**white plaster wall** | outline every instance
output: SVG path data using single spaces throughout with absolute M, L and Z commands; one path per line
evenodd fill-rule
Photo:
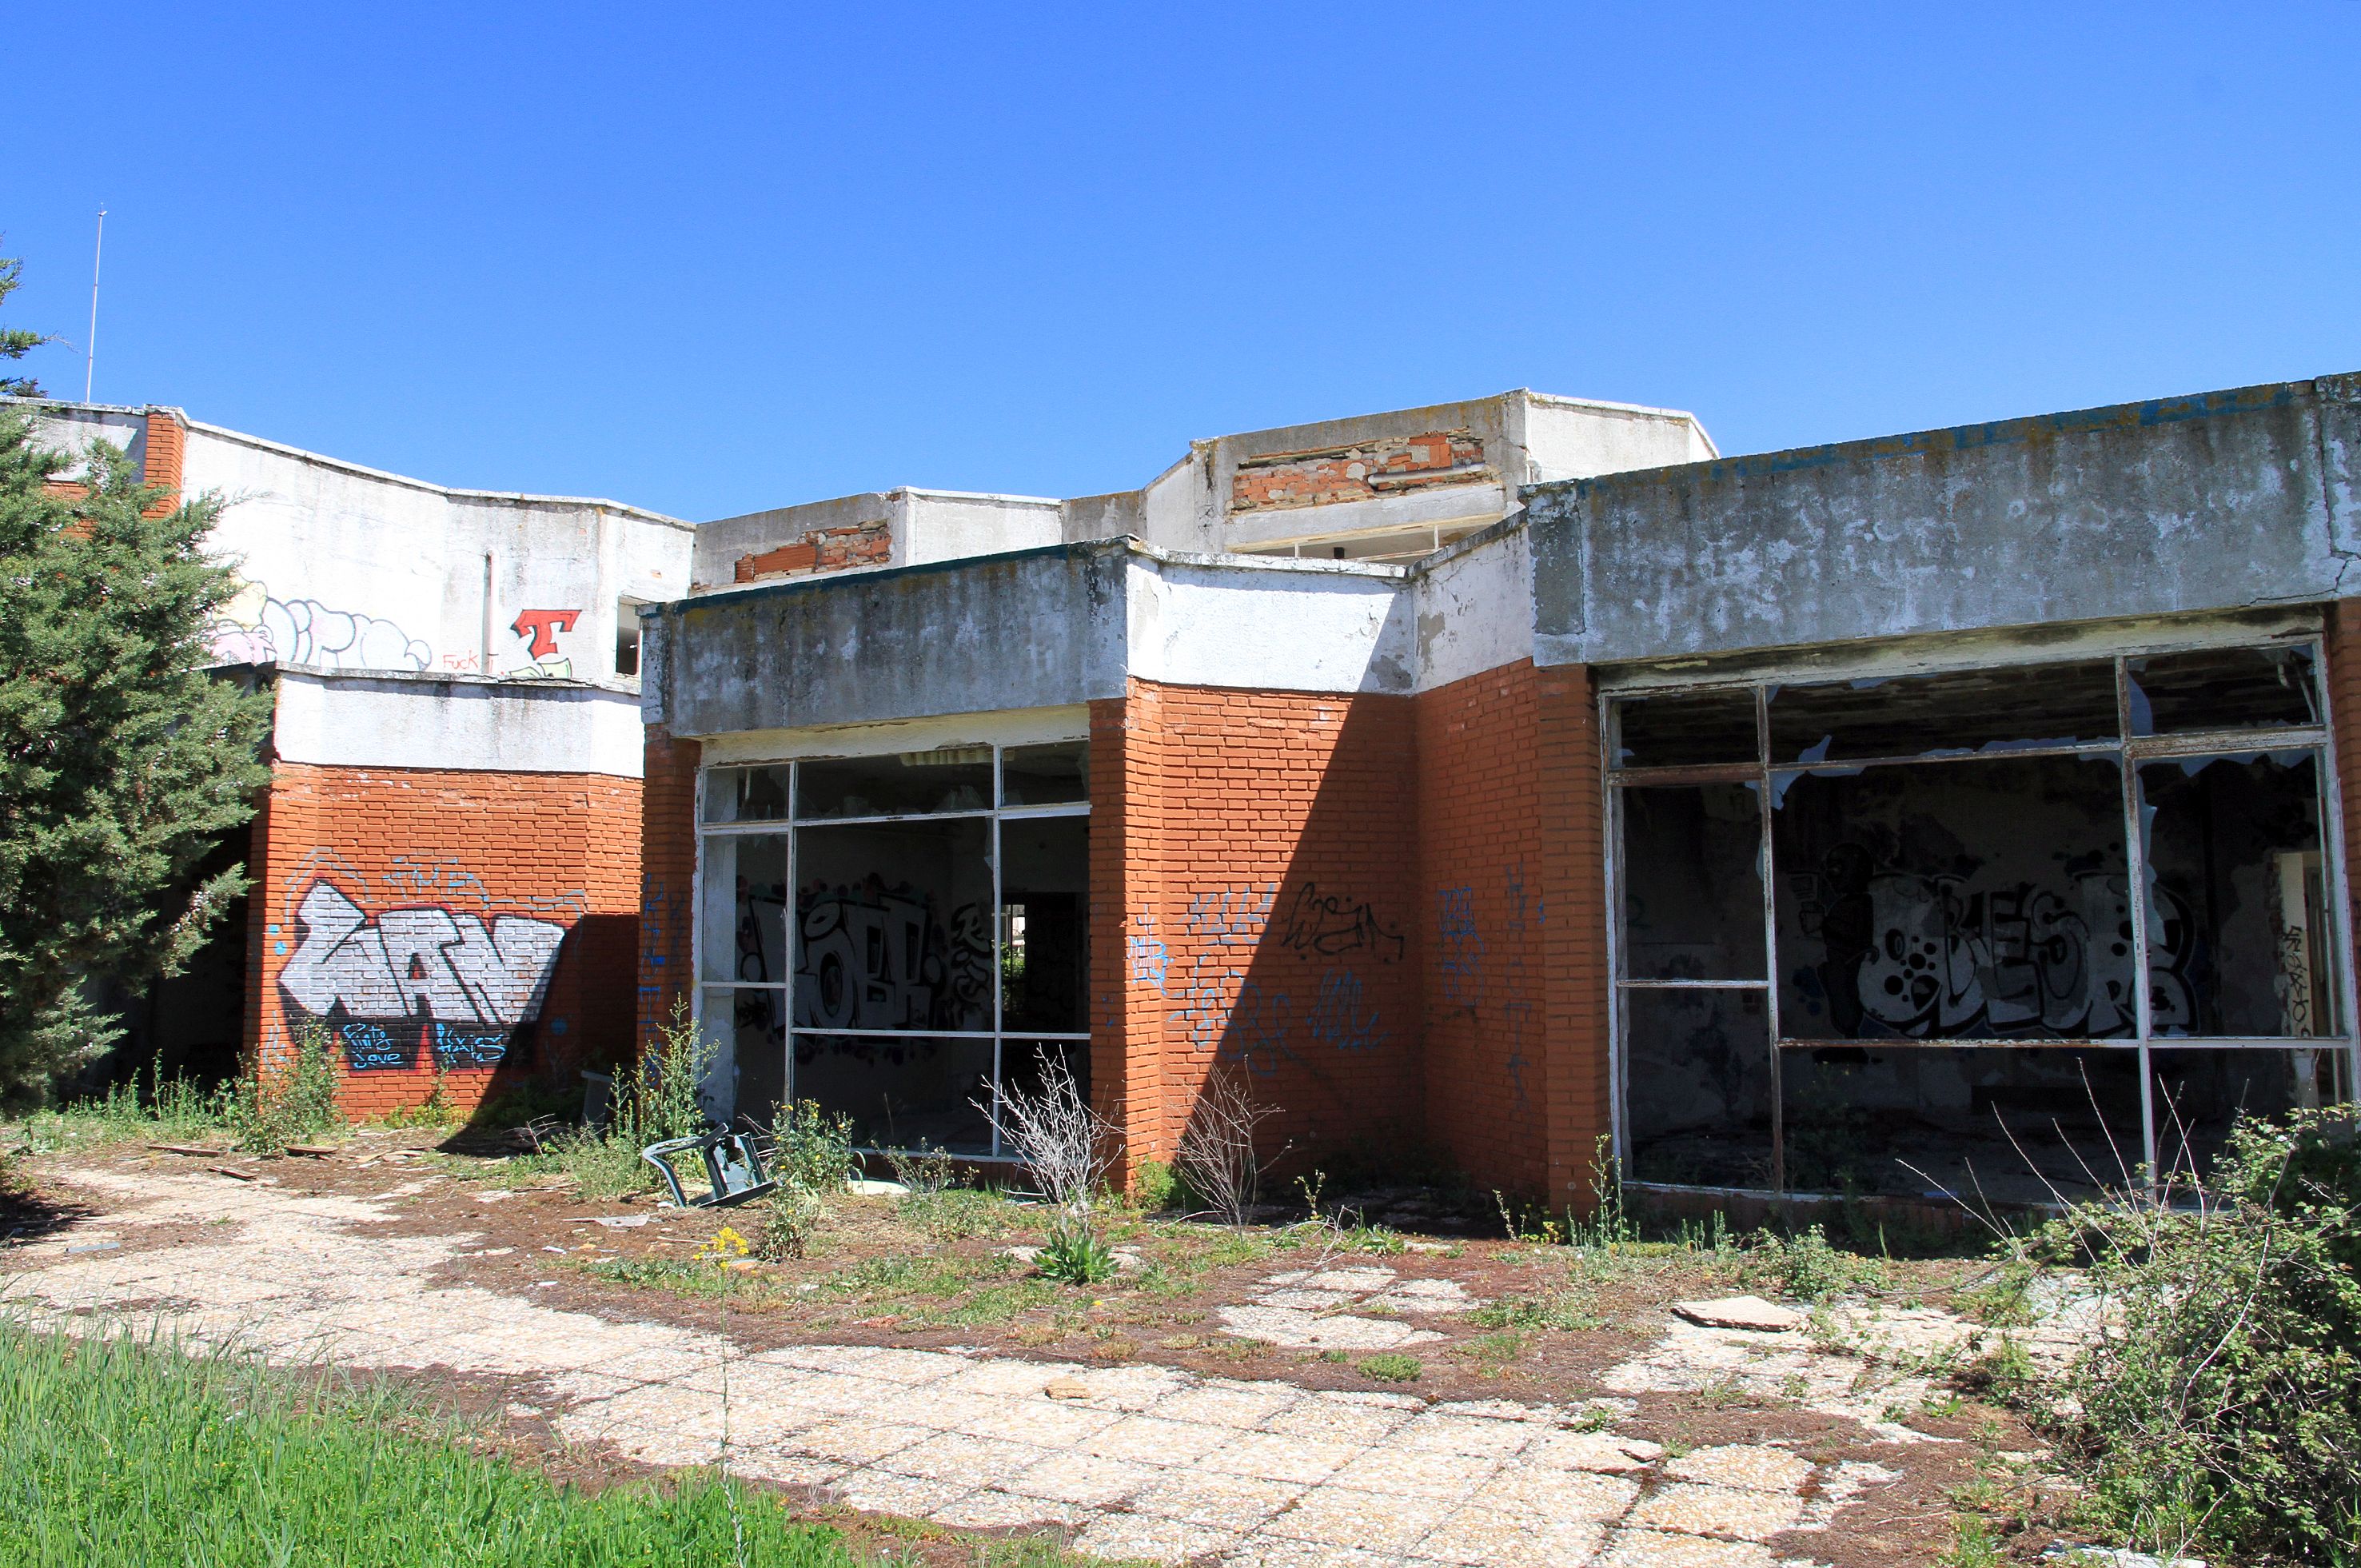
M 1524 443 L 1532 483 L 1664 466 L 1708 459 L 1719 454 L 1695 416 L 1681 411 L 1562 399 L 1527 393 L 1524 413 Z
M 1531 602 L 1531 553 L 1526 530 L 1513 526 L 1498 537 L 1471 543 L 1427 565 L 1408 591 L 1415 595 L 1416 689 L 1424 691 L 1532 656 L 1532 649 Z
M 611 682 L 620 599 L 661 600 L 686 591 L 692 532 L 686 525 L 609 502 L 452 490 L 317 456 L 205 424 L 191 423 L 184 458 L 184 490 L 216 493 L 226 502 L 209 548 L 235 560 L 249 586 L 216 632 L 222 657 L 321 666 L 524 675 L 559 674 Z M 519 617 L 545 611 L 539 634 Z
M 1058 500 L 1038 498 L 908 490 L 895 493 L 893 563 L 906 565 L 983 555 L 1058 543 L 1061 539 L 1061 509 Z
M 631 694 L 569 685 L 324 674 L 282 670 L 278 682 L 274 745 L 281 761 L 354 766 L 544 773 L 587 773 L 637 779 L 642 773 L 644 739 L 637 702 Z
M 144 448 L 146 423 L 143 410 L 99 405 L 62 406 L 29 400 L 5 400 L 31 413 L 36 444 L 60 452 L 82 454 L 96 440 L 103 440 L 127 453 Z M 86 464 L 77 463 L 58 476 L 62 478 L 81 478 L 86 472 Z
M 1026 745 L 1088 739 L 1089 713 L 1087 706 L 1070 705 L 1043 708 L 994 711 L 863 725 L 826 726 L 741 732 L 706 740 L 701 755 L 702 765 L 709 766 L 807 758 L 869 756 L 990 743 Z
M 1345 692 L 1409 691 L 1413 654 L 1404 574 L 1398 568 L 1342 564 L 1191 562 L 1134 555 L 1126 577 L 1130 674 L 1156 681 L 1213 686 Z

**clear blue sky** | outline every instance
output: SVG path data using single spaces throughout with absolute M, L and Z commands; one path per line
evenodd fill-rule
M 611 496 L 694 519 L 900 483 L 1066 496 L 1137 486 L 1199 436 L 1526 387 L 1695 410 L 1728 452 L 1749 451 L 2361 367 L 2361 3 L 2015 7 L 1676 5 L 818 8 L 306 6 L 27 5 L 8 19 L 0 231 L 27 274 L 4 319 L 69 337 L 33 361 L 51 392 L 80 394 L 93 209 L 109 206 L 96 397 L 181 404 L 200 418 L 446 484 Z

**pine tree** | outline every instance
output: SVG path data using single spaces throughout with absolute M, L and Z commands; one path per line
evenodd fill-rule
M 57 340 L 50 336 L 22 328 L 0 328 L 0 361 L 16 361 L 35 348 Z M 34 378 L 0 375 L 0 396 L 38 397 L 42 394 Z M 0 304 L 20 286 L 21 260 L 0 257 Z
M 192 884 L 198 863 L 222 834 L 248 820 L 269 771 L 261 759 L 272 698 L 205 671 L 207 630 L 236 586 L 231 566 L 206 560 L 198 548 L 220 510 L 211 498 L 170 505 L 112 444 L 93 441 L 74 496 L 48 489 L 75 459 L 40 448 L 24 411 L 0 407 L 0 1107 L 38 1102 L 60 1073 L 105 1046 L 119 1033 L 92 1007 L 85 992 L 104 980 L 136 989 L 184 965 L 246 881 L 238 869 Z

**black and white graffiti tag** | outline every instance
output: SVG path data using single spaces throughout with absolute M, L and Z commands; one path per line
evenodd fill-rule
M 354 1072 L 416 1068 L 423 1044 L 439 1069 L 489 1066 L 502 1059 L 515 1029 L 537 1016 L 566 928 L 562 924 L 505 915 L 490 921 L 434 905 L 389 909 L 371 919 L 335 885 L 323 878 L 313 883 L 297 908 L 298 943 L 277 981 L 290 1010 L 329 1025 Z
M 961 905 L 944 921 L 937 917 L 932 901 L 908 887 L 887 890 L 873 883 L 857 890 L 841 888 L 807 891 L 798 914 L 801 941 L 792 1008 L 796 1026 L 807 1028 L 916 1030 L 990 1028 L 993 945 L 989 914 L 981 905 Z

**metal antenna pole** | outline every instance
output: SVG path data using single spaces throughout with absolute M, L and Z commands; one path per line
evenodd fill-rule
M 86 350 L 85 404 L 91 401 L 94 373 L 95 337 L 98 306 L 100 267 L 103 251 L 104 221 L 107 211 L 103 208 L 98 211 L 96 236 L 93 251 L 93 273 L 90 323 Z

